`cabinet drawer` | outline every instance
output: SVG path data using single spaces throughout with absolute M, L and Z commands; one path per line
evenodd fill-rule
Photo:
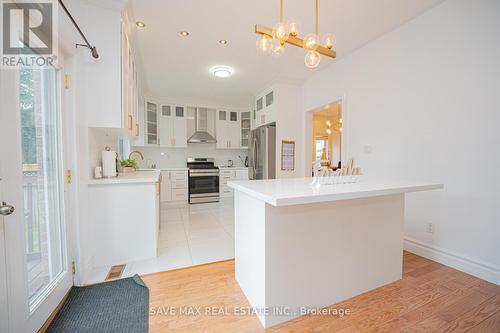
M 186 201 L 187 199 L 187 189 L 172 189 L 172 200 L 175 201 Z
M 186 171 L 170 171 L 171 178 L 172 177 L 182 177 L 186 178 L 187 177 L 187 173 L 189 172 Z
M 186 189 L 187 187 L 186 181 L 184 180 L 180 180 L 182 181 L 171 181 L 171 188 L 174 189 Z
M 183 181 L 185 182 L 187 179 L 187 175 L 177 175 L 171 174 L 170 177 L 170 179 L 172 182 Z
M 220 188 L 220 196 L 223 197 L 229 197 L 233 196 L 233 190 L 229 187 L 226 185 L 222 185 Z

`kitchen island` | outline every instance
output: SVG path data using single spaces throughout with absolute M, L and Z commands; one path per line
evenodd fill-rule
M 401 279 L 402 271 L 404 205 L 404 193 L 442 189 L 443 184 L 397 181 L 377 181 L 363 180 L 356 184 L 311 185 L 312 178 L 292 179 L 241 181 L 227 182 L 235 191 L 235 251 L 236 279 L 260 321 L 265 328 L 278 324 Z

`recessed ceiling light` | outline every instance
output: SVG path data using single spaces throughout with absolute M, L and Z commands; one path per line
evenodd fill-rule
M 226 78 L 232 75 L 233 73 L 233 69 L 227 66 L 216 66 L 210 69 L 213 75 L 219 78 Z
M 225 45 L 229 42 L 228 41 L 224 39 L 220 39 L 222 40 L 219 40 L 219 42 L 221 45 Z
M 140 21 L 137 21 L 136 24 L 136 26 L 143 28 L 146 26 L 144 22 Z
M 189 32 L 187 31 L 181 31 L 180 34 L 181 36 L 185 37 L 189 36 Z

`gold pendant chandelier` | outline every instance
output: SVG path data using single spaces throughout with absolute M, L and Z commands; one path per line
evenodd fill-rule
M 256 43 L 256 48 L 259 53 L 264 54 L 270 54 L 274 56 L 281 56 L 284 52 L 286 43 L 302 48 L 306 50 L 305 60 L 305 65 L 310 68 L 314 68 L 318 66 L 322 55 L 336 59 L 335 44 L 335 40 L 333 35 L 329 33 L 323 36 L 323 44 L 321 44 L 321 38 L 319 34 L 318 23 L 318 0 L 315 0 L 316 6 L 316 18 L 315 32 L 307 35 L 302 39 L 298 37 L 299 25 L 293 20 L 286 22 L 283 17 L 283 0 L 280 0 L 280 21 L 272 29 L 261 25 L 255 25 L 255 31 L 259 36 Z

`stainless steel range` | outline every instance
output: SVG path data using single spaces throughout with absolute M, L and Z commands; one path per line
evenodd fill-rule
M 187 166 L 189 170 L 188 186 L 189 188 L 189 203 L 197 203 L 218 202 L 220 197 L 219 192 L 219 168 L 214 165 L 214 158 L 187 158 Z

